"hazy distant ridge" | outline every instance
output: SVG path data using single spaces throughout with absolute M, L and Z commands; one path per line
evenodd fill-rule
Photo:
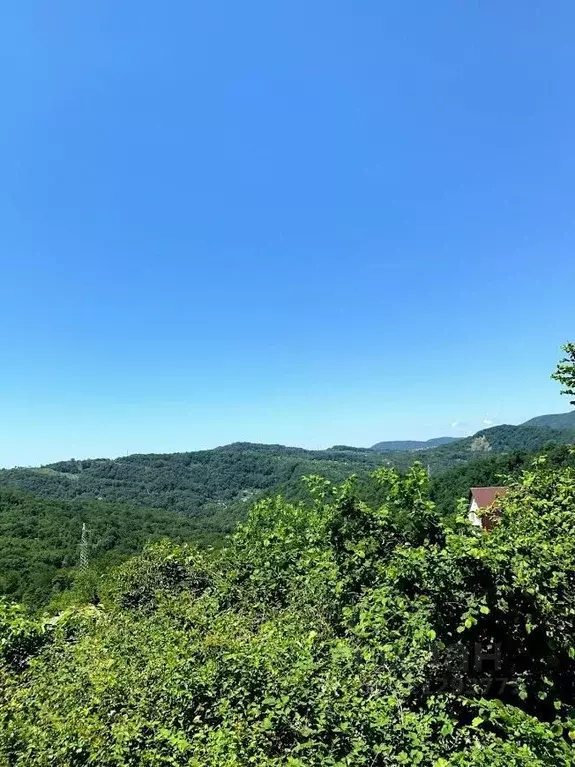
M 428 449 L 451 443 L 459 438 L 447 436 L 442 437 L 433 438 L 426 441 L 408 440 L 384 441 L 377 443 L 371 447 L 371 449 L 380 452 L 411 451 Z
M 455 437 L 445 436 L 431 439 L 425 441 L 411 440 L 402 440 L 382 441 L 375 444 L 370 449 L 380 452 L 413 451 L 423 450 L 441 446 L 457 441 L 470 438 L 466 437 Z M 519 425 L 522 426 L 545 427 L 556 430 L 566 430 L 575 431 L 575 410 L 567 413 L 553 414 L 548 414 L 535 417 Z

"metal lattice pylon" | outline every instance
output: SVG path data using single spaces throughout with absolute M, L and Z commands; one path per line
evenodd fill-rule
M 89 532 L 85 522 L 84 524 L 83 522 L 82 529 L 80 548 L 80 567 L 84 568 L 88 567 L 89 561 L 89 542 L 88 540 Z

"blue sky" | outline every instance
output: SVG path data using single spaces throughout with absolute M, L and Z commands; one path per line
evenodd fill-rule
M 337 443 L 368 445 L 387 438 L 422 438 L 475 431 L 486 421 L 517 422 L 540 413 L 570 409 L 549 376 L 559 356 L 559 345 L 575 336 L 575 102 L 573 95 L 575 5 L 569 1 L 465 2 L 266 0 L 190 2 L 20 0 L 1 9 L 0 80 L 4 111 L 0 129 L 0 465 L 26 465 L 64 458 L 197 449 L 242 440 L 324 447 Z

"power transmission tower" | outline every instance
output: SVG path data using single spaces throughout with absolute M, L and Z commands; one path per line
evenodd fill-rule
M 89 543 L 88 538 L 89 532 L 87 528 L 86 523 L 83 523 L 82 528 L 81 540 L 80 547 L 80 567 L 84 569 L 88 567 L 89 561 Z

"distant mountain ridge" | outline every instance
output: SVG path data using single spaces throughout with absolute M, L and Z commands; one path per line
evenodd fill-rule
M 459 441 L 469 439 L 469 437 L 458 437 L 447 436 L 430 439 L 425 441 L 413 440 L 398 440 L 382 441 L 373 445 L 370 449 L 379 452 L 414 451 L 424 450 Z M 570 430 L 575 432 L 575 410 L 566 413 L 552 414 L 548 414 L 535 417 L 512 428 L 518 428 L 522 426 L 539 427 L 546 427 L 555 430 Z M 507 429 L 509 425 L 501 425 Z M 497 425 L 491 428 L 499 428 Z
M 535 453 L 548 445 L 575 444 L 575 429 L 555 429 L 535 424 L 508 425 L 504 424 L 482 430 L 471 436 L 425 451 L 414 451 L 409 454 L 411 462 L 415 459 L 427 464 L 434 474 L 485 455 L 497 453 L 509 453 L 517 451 L 529 453 Z
M 364 477 L 378 467 L 386 465 L 404 470 L 417 460 L 425 464 L 434 475 L 487 454 L 508 453 L 515 451 L 535 452 L 548 444 L 575 444 L 575 429 L 554 429 L 536 424 L 515 426 L 502 425 L 483 430 L 472 436 L 460 439 L 442 438 L 421 443 L 424 447 L 414 448 L 418 441 L 398 441 L 403 449 L 393 450 L 385 442 L 383 450 L 354 448 L 341 445 L 327 450 L 306 450 L 301 448 L 247 443 L 236 443 L 211 450 L 169 454 L 138 454 L 112 459 L 69 460 L 42 467 L 0 470 L 0 485 L 20 488 L 44 497 L 67 499 L 90 499 L 132 503 L 140 507 L 168 509 L 194 517 L 203 517 L 203 524 L 211 530 L 232 529 L 237 521 L 244 518 L 250 502 L 261 496 L 280 492 L 290 499 L 297 500 L 304 497 L 306 492 L 302 477 L 309 475 L 321 475 L 336 483 L 353 474 Z
M 575 430 L 575 410 L 566 413 L 542 415 L 535 417 L 523 423 L 524 426 L 543 426 L 555 429 L 566 429 Z
M 400 440 L 377 443 L 372 449 L 337 445 L 327 450 L 307 450 L 302 448 L 239 442 L 209 450 L 168 454 L 137 454 L 111 459 L 68 460 L 36 468 L 20 468 L 0 470 L 0 486 L 19 488 L 45 498 L 127 502 L 138 507 L 164 509 L 196 518 L 198 527 L 208 532 L 232 530 L 239 519 L 244 519 L 252 502 L 260 497 L 280 493 L 289 500 L 302 500 L 307 494 L 303 476 L 319 475 L 337 483 L 355 473 L 360 481 L 380 466 L 393 466 L 403 471 L 416 461 L 423 463 L 433 476 L 482 457 L 519 451 L 526 455 L 536 453 L 549 444 L 561 445 L 575 444 L 575 413 L 541 416 L 521 425 L 501 425 L 482 430 L 466 438 L 441 437 L 426 441 Z M 548 423 L 559 424 L 562 428 L 551 428 Z
M 369 449 L 379 452 L 412 451 L 429 449 L 456 441 L 461 438 L 447 436 L 434 438 L 425 441 L 409 440 L 381 441 L 375 444 Z

